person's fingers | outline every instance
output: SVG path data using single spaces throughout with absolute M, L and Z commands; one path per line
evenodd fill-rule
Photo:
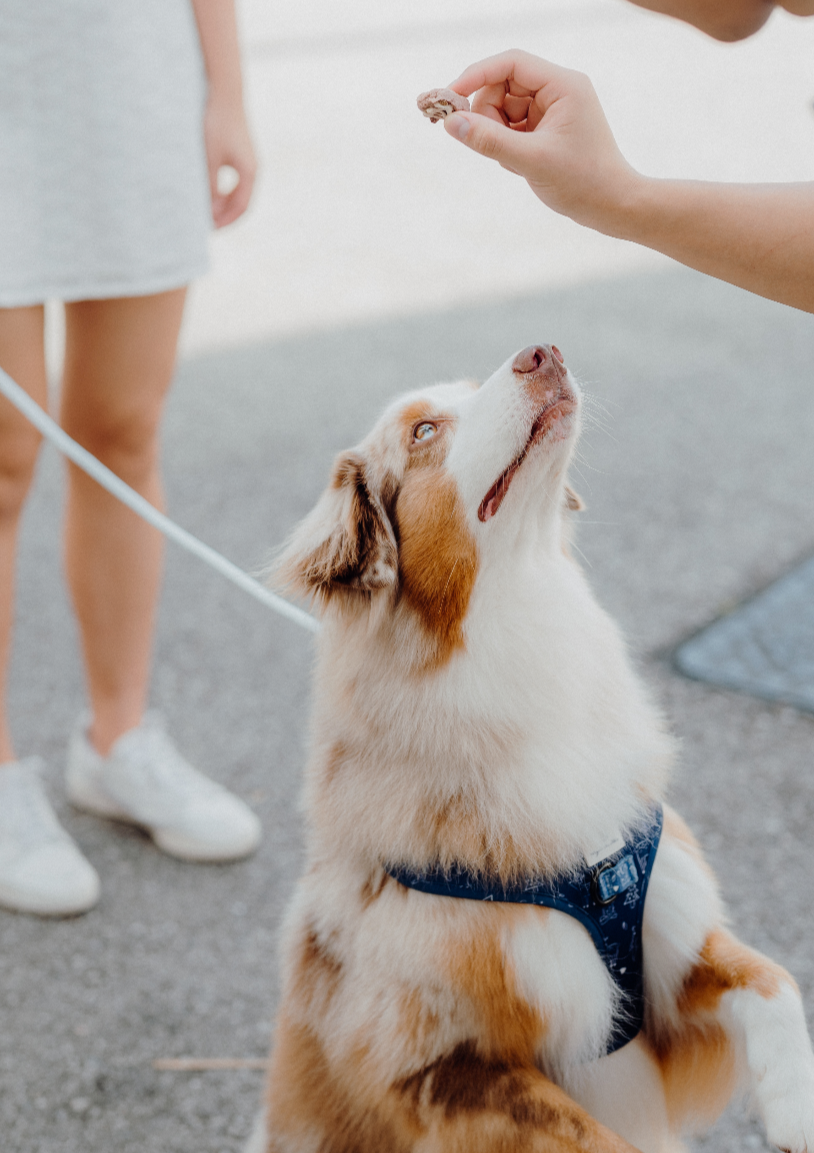
M 508 126 L 508 119 L 501 110 L 487 104 L 484 106 L 482 111 L 478 110 L 479 114 L 499 124 Z
M 237 150 L 225 145 L 219 146 L 213 143 L 209 151 L 211 156 L 210 169 L 210 179 L 213 222 L 216 228 L 222 228 L 236 219 L 243 213 L 248 205 L 252 193 L 256 171 L 256 163 L 252 149 L 241 148 Z M 237 181 L 227 181 L 229 188 L 221 190 L 219 186 L 219 176 L 223 168 L 232 169 Z
M 470 148 L 482 155 L 495 160 L 503 166 L 517 172 L 522 172 L 528 157 L 527 151 L 530 141 L 526 133 L 515 131 L 489 117 L 470 113 L 456 112 L 446 118 L 443 125 L 447 132 L 464 143 Z
M 520 84 L 519 85 L 515 79 L 509 79 L 506 83 L 508 94 L 514 96 L 527 97 L 531 98 L 534 94 L 534 90 L 531 90 Z
M 218 175 L 219 165 L 210 148 L 206 149 L 207 168 L 210 192 L 210 196 L 213 206 L 218 195 Z
M 228 194 L 218 193 L 213 197 L 213 218 L 216 228 L 222 228 L 236 220 L 245 212 L 251 198 L 255 179 L 254 164 L 244 163 L 239 168 L 237 163 L 231 162 L 238 174 L 238 182 Z
M 212 134 L 207 132 L 206 147 L 206 157 L 213 222 L 217 225 L 217 216 L 220 205 L 224 198 L 218 189 L 218 174 L 221 166 L 220 151 L 212 144 Z
M 486 86 L 509 84 L 509 90 L 522 95 L 524 90 L 530 94 L 550 86 L 557 89 L 567 86 L 568 78 L 575 75 L 572 71 L 521 50 L 510 50 L 485 59 L 470 66 L 455 80 L 448 87 L 466 97 Z
M 462 95 L 468 96 L 480 89 L 492 85 L 504 86 L 508 80 L 514 77 L 517 58 L 520 54 L 520 50 L 511 50 L 484 59 L 467 67 L 448 87 Z
M 526 121 L 531 99 L 529 95 L 521 96 L 506 93 L 505 85 L 490 85 L 477 91 L 472 100 L 472 111 L 481 115 L 485 115 L 494 120 L 510 127 Z
M 506 95 L 506 89 L 504 84 L 493 85 L 485 86 L 477 91 L 472 97 L 471 107 L 474 110 L 477 105 L 479 112 L 484 105 L 491 105 L 496 108 L 501 108 Z
M 503 111 L 503 104 L 506 94 L 504 85 L 487 86 L 480 90 L 474 95 L 471 106 L 472 111 L 482 115 L 486 115 L 505 124 L 508 120 Z
M 529 105 L 527 116 L 527 131 L 533 132 L 541 122 L 547 109 L 540 104 L 537 100 L 532 100 Z
M 504 100 L 503 105 L 503 110 L 510 124 L 514 124 L 526 120 L 528 115 L 531 99 L 528 97 L 520 97 L 511 95 L 507 95 Z
M 219 195 L 213 203 L 213 220 L 216 230 L 225 227 L 233 222 L 241 216 L 248 206 L 251 192 L 242 181 L 231 193 Z
M 239 214 L 234 203 L 235 194 L 234 192 L 227 195 L 220 195 L 213 204 L 213 222 L 216 229 L 220 229 L 227 226 L 235 220 Z

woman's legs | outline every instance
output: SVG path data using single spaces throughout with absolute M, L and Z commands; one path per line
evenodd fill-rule
M 105 753 L 119 734 L 139 724 L 146 699 L 154 616 L 161 578 L 161 536 L 71 465 L 66 536 L 66 567 L 82 634 L 94 720 L 91 739 Z M 62 403 L 63 423 L 67 431 L 149 500 L 160 505 L 161 493 L 157 456 L 158 424 L 173 368 L 186 290 L 182 289 L 153 296 L 72 303 L 66 306 L 66 356 Z M 16 545 L 21 511 L 33 476 L 40 436 L 9 402 L 0 397 L 0 764 L 14 758 L 5 707 L 6 678 L 11 643 Z M 47 407 L 47 380 L 44 350 L 44 308 L 40 305 L 0 310 L 0 365 L 40 404 Z
M 261 835 L 260 822 L 247 806 L 187 763 L 158 724 L 141 722 L 147 698 L 154 622 L 162 568 L 162 540 L 159 534 L 73 466 L 70 470 L 66 534 L 66 570 L 81 631 L 93 717 L 89 731 L 75 730 L 69 746 L 65 786 L 73 803 L 92 812 L 134 822 L 150 830 L 157 845 L 169 854 L 191 860 L 235 860 L 255 850 Z M 70 304 L 66 310 L 66 358 L 63 388 L 62 421 L 66 431 L 151 502 L 161 505 L 161 488 L 158 467 L 158 432 L 164 401 L 171 378 L 184 301 L 183 289 L 154 296 Z
M 76 729 L 70 742 L 66 780 L 69 796 L 80 808 L 144 825 L 164 851 L 189 860 L 235 860 L 253 851 L 262 836 L 258 819 L 243 802 L 196 771 L 184 760 L 158 724 L 141 724 L 147 696 L 154 622 L 161 575 L 161 536 L 78 470 L 70 466 L 66 526 L 66 569 L 80 626 L 93 716 L 89 732 Z M 171 379 L 185 296 L 184 289 L 152 296 L 71 303 L 66 308 L 66 352 L 61 415 L 65 430 L 150 501 L 161 504 L 157 438 L 164 401 Z M 91 907 L 99 897 L 99 877 L 58 823 L 33 765 L 13 763 L 2 698 L 11 631 L 14 558 L 18 521 L 36 461 L 39 437 L 13 407 L 0 401 L 0 904 L 18 910 L 51 914 L 78 913 Z M 0 310 L 0 364 L 41 403 L 47 402 L 43 308 Z M 127 732 L 111 758 L 111 746 Z
M 20 515 L 32 478 L 40 439 L 39 435 L 8 401 L 0 397 L 0 905 L 19 911 L 56 915 L 80 913 L 95 905 L 99 895 L 99 878 L 57 821 L 34 766 L 14 763 L 14 755 L 6 717 L 5 695 L 13 616 L 13 596 L 17 538 Z M 0 364 L 41 406 L 47 404 L 47 384 L 44 351 L 44 307 L 34 306 L 0 310 Z
M 6 715 L 6 682 L 11 643 L 17 536 L 21 511 L 33 477 L 40 437 L 24 417 L 4 398 L 0 398 L 0 764 L 14 760 L 14 754 Z M 41 405 L 47 406 L 47 381 L 44 351 L 44 310 L 42 305 L 0 310 L 0 366 Z
M 146 704 L 156 606 L 160 587 L 163 549 L 161 535 L 75 467 L 70 465 L 65 544 L 66 572 L 80 626 L 93 719 L 88 737 L 103 756 L 121 734 L 139 724 Z M 185 296 L 185 288 L 155 295 L 73 303 L 66 305 L 66 348 L 61 417 L 64 429 L 127 483 L 160 508 L 162 500 L 158 458 L 158 434 L 164 401 L 172 376 Z

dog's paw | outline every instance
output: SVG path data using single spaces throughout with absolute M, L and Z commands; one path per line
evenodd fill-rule
M 764 1105 L 764 1120 L 769 1141 L 785 1153 L 814 1153 L 814 1065 L 805 1075 Z

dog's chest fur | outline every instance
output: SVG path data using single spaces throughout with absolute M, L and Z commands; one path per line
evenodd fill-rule
M 478 585 L 469 608 L 466 651 L 429 676 L 401 670 L 386 642 L 372 643 L 330 623 L 321 641 L 313 750 L 307 786 L 311 868 L 301 890 L 300 923 L 313 924 L 343 972 L 358 974 L 359 1008 L 345 1019 L 362 1020 L 371 1002 L 392 998 L 397 964 L 404 989 L 422 987 L 422 1016 L 436 1023 L 422 1028 L 421 1054 L 444 1051 L 472 1036 L 475 1005 L 522 1005 L 524 1044 L 533 1044 L 535 1061 L 553 1073 L 603 1053 L 614 1009 L 614 984 L 584 928 L 564 914 L 533 908 L 442 902 L 405 890 L 384 876 L 382 864 L 468 863 L 513 878 L 570 866 L 636 819 L 649 795 L 657 793 L 671 747 L 629 667 L 617 630 L 592 598 L 577 568 L 560 553 L 547 564 L 534 563 L 533 554 L 495 586 Z M 465 989 L 468 978 L 456 972 L 481 967 L 471 996 L 432 1004 L 438 973 L 448 967 L 450 984 Z M 378 1030 L 388 1030 L 377 1008 Z M 494 1028 L 481 1022 L 477 1034 Z
M 420 868 L 433 861 L 461 861 L 514 877 L 562 871 L 635 821 L 650 798 L 658 796 L 673 746 L 630 667 L 617 629 L 593 599 L 577 567 L 561 554 L 542 564 L 532 555 L 497 582 L 485 579 L 476 586 L 467 618 L 467 649 L 439 670 L 420 675 L 401 666 L 387 639 L 375 641 L 345 631 L 341 622 L 328 624 L 321 646 L 315 709 L 315 742 L 308 775 L 307 802 L 317 842 L 341 856 L 353 854 L 368 865 L 396 862 Z

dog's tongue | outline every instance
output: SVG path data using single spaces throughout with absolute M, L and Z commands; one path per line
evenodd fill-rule
M 483 501 L 479 509 L 479 519 L 483 522 L 488 521 L 496 512 L 503 498 L 503 493 L 493 492 L 491 496 Z
M 494 486 L 488 492 L 481 503 L 478 512 L 478 516 L 481 522 L 485 522 L 495 515 L 507 492 L 512 478 L 522 462 L 518 460 L 513 463 L 498 479 Z

